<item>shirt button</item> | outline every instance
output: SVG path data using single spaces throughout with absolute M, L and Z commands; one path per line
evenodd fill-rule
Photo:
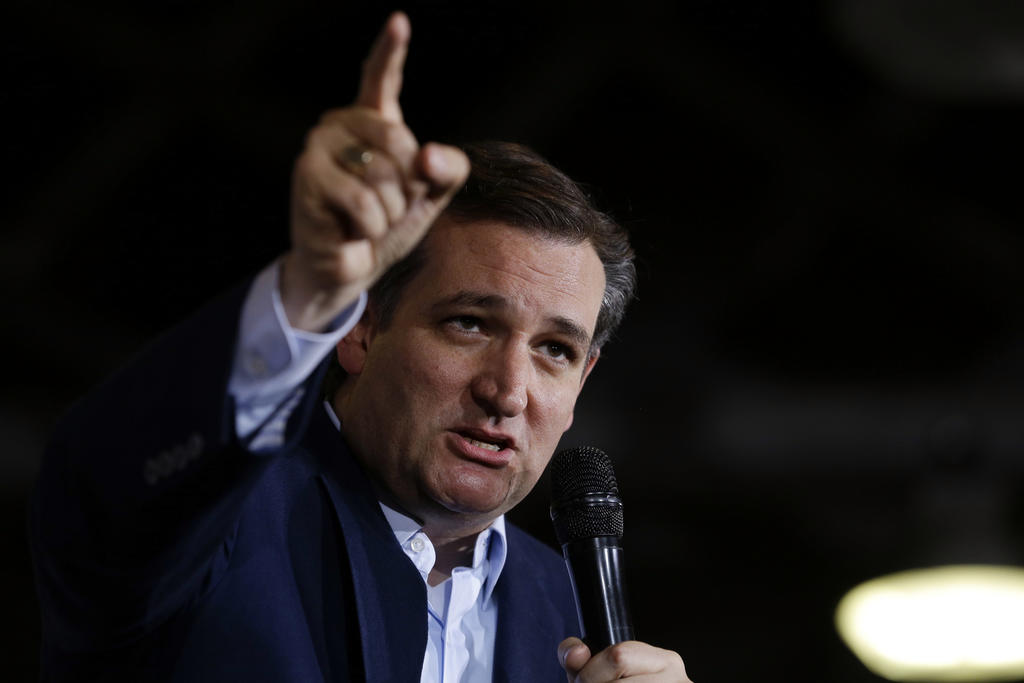
M 412 551 L 418 553 L 423 551 L 425 547 L 425 541 L 419 536 L 417 536 L 412 539 L 410 543 L 410 547 Z

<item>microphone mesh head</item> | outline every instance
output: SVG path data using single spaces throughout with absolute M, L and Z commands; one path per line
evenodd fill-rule
M 624 528 L 622 506 L 614 473 L 609 457 L 602 450 L 587 446 L 563 450 L 554 456 L 551 465 L 552 502 L 551 515 L 559 544 L 578 539 L 599 536 L 621 536 Z

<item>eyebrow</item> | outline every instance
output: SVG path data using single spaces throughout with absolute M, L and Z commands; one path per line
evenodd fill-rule
M 435 311 L 452 306 L 461 306 L 494 310 L 511 309 L 511 303 L 504 297 L 498 295 L 462 290 L 451 296 L 434 303 L 430 308 Z M 572 319 L 562 316 L 555 316 L 548 319 L 558 331 L 583 349 L 589 349 L 591 341 L 590 336 L 584 328 Z

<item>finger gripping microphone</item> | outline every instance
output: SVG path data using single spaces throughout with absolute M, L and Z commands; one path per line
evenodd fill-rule
M 554 456 L 551 467 L 552 501 L 550 511 L 556 537 L 561 545 L 574 591 L 583 639 L 594 654 L 615 643 L 634 639 L 632 622 L 629 613 L 622 573 L 623 561 L 622 537 L 623 529 L 623 509 L 610 459 L 603 451 L 592 447 L 564 449 Z

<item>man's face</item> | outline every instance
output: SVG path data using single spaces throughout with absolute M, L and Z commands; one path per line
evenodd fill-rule
M 481 528 L 519 502 L 535 485 L 563 433 L 571 424 L 575 400 L 595 360 L 587 357 L 606 283 L 602 264 L 590 243 L 569 245 L 532 235 L 500 223 L 459 224 L 442 218 L 431 230 L 425 241 L 425 265 L 404 288 L 387 329 L 379 329 L 370 315 L 337 347 L 340 363 L 350 376 L 335 401 L 344 434 L 373 478 L 408 512 L 420 518 L 429 530 Z

